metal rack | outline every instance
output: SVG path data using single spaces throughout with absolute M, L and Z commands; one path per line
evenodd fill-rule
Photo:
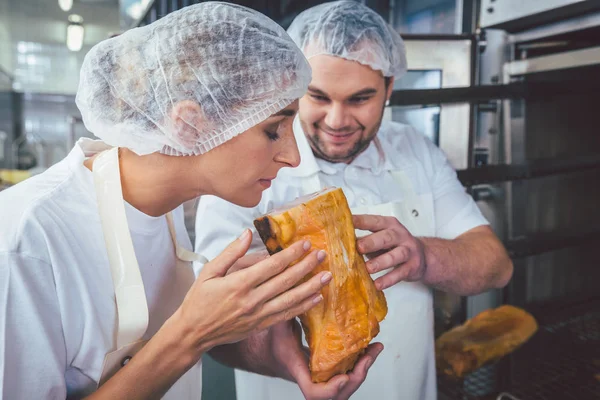
M 438 377 L 439 399 L 468 400 L 508 399 L 512 397 L 519 400 L 593 400 L 600 399 L 600 303 L 596 300 L 562 312 L 532 311 L 540 325 L 538 332 L 525 344 L 513 353 L 498 362 L 481 368 L 459 381 L 453 380 L 443 376 Z

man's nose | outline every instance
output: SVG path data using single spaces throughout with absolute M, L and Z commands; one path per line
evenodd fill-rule
M 331 104 L 324 119 L 325 124 L 332 129 L 342 129 L 347 126 L 347 119 L 346 110 L 343 104 L 335 102 Z

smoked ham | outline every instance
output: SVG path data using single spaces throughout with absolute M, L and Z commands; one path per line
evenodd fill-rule
M 456 327 L 441 335 L 436 341 L 436 365 L 439 372 L 454 378 L 461 378 L 489 362 L 497 360 L 514 350 L 529 339 L 538 329 L 537 323 L 533 316 L 519 308 L 508 305 L 504 305 L 497 308 L 484 311 L 460 326 Z
M 379 324 L 387 314 L 387 305 L 383 292 L 377 290 L 367 269 L 363 257 L 357 252 L 355 232 L 350 210 L 342 190 L 338 188 L 329 188 L 320 192 L 299 198 L 284 208 L 274 210 L 254 221 L 255 226 L 269 253 L 274 254 L 300 240 L 310 240 L 313 249 L 324 249 L 327 253 L 326 259 L 304 279 L 308 279 L 321 271 L 329 270 L 333 276 L 331 283 L 322 290 L 323 301 L 300 317 L 301 322 L 310 350 L 310 360 L 309 365 L 313 382 L 326 382 L 335 375 L 345 373 L 353 368 L 359 356 L 379 332 Z

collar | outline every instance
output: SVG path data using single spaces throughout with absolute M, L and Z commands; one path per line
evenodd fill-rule
M 345 168 L 345 164 L 341 163 L 333 163 L 320 159 L 316 159 L 300 123 L 299 117 L 297 115 L 293 124 L 293 130 L 301 158 L 300 164 L 297 168 L 287 169 L 287 174 L 296 177 L 307 177 L 320 172 L 330 175 L 335 175 L 341 168 Z M 358 168 L 369 169 L 373 174 L 378 174 L 383 170 L 389 171 L 395 169 L 388 153 L 377 136 L 381 134 L 382 129 L 381 127 L 376 136 L 365 150 L 354 160 L 349 164 Z

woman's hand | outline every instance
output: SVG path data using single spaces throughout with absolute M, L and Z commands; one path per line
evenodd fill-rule
M 291 319 L 307 311 L 321 301 L 322 297 L 319 292 L 331 279 L 331 272 L 321 272 L 302 284 L 296 285 L 326 257 L 325 251 L 310 251 L 310 242 L 298 242 L 286 249 L 251 266 L 245 265 L 250 257 L 240 260 L 250 246 L 252 235 L 247 229 L 240 238 L 230 244 L 220 255 L 205 265 L 174 316 L 183 328 L 184 338 L 192 341 L 192 345 L 202 353 L 217 345 L 236 342 L 243 339 L 254 332 L 264 329 L 278 322 Z

